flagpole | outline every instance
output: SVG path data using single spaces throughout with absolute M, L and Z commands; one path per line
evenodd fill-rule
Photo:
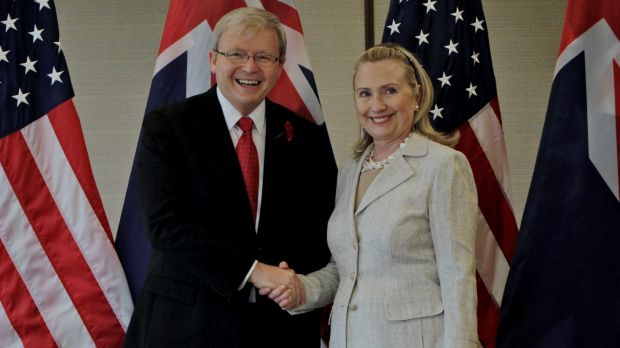
M 364 0 L 365 22 L 365 48 L 367 49 L 374 46 L 374 7 L 373 0 Z

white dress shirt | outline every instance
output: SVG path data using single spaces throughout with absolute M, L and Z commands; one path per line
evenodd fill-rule
M 266 133 L 265 110 L 265 103 L 264 99 L 249 115 L 242 115 L 226 98 L 221 92 L 218 86 L 216 89 L 218 99 L 222 109 L 226 123 L 228 127 L 233 144 L 235 148 L 243 132 L 237 123 L 241 117 L 246 116 L 250 117 L 253 121 L 252 138 L 258 152 L 259 168 L 259 181 L 257 207 L 255 226 L 255 230 L 257 230 L 260 216 L 260 210 L 262 198 L 263 177 L 265 141 Z M 244 287 L 256 265 L 258 261 L 255 261 L 238 289 L 239 290 Z M 253 291 L 251 298 L 255 297 Z

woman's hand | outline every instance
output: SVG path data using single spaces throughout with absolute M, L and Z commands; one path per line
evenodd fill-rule
M 282 278 L 278 277 L 278 279 L 286 279 L 276 286 L 271 286 L 259 287 L 253 282 L 260 289 L 259 294 L 264 296 L 266 295 L 280 306 L 284 310 L 292 309 L 305 302 L 305 292 L 302 283 L 293 270 L 289 268 L 287 263 L 283 261 L 279 265 L 278 270 L 286 272 L 286 276 Z M 249 280 L 252 281 L 252 275 Z M 273 281 L 268 283 L 273 284 Z M 268 266 L 274 268 L 274 266 Z

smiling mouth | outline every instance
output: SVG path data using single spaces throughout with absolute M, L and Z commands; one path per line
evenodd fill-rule
M 394 114 L 391 114 L 389 115 L 377 117 L 368 117 L 371 122 L 377 124 L 386 122 L 387 120 L 391 118 Z
M 261 84 L 261 81 L 255 80 L 236 79 L 235 81 L 239 84 L 243 86 L 250 87 L 255 87 Z

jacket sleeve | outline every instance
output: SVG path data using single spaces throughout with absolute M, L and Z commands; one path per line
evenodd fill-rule
M 293 310 L 288 312 L 292 314 L 299 314 L 307 312 L 314 309 L 323 307 L 333 302 L 339 283 L 339 276 L 335 261 L 334 261 L 333 257 L 330 262 L 324 268 L 306 275 L 298 275 L 303 285 L 306 296 L 306 303 L 297 307 Z
M 430 227 L 437 260 L 442 300 L 444 307 L 444 347 L 474 347 L 478 346 L 477 323 L 477 301 L 475 271 L 475 250 L 477 207 L 477 197 L 472 174 L 466 158 L 460 152 L 450 151 L 448 156 L 444 156 L 436 163 L 429 208 Z

